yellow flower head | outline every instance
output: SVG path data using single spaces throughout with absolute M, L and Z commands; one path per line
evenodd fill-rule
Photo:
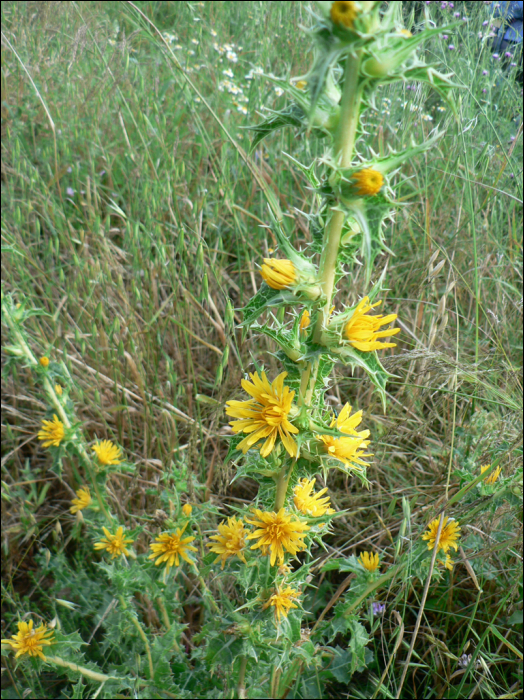
M 301 317 L 299 325 L 299 331 L 303 331 L 309 327 L 310 323 L 310 315 L 309 310 L 305 309 Z
M 44 356 L 39 359 L 39 363 L 43 368 L 47 368 L 49 365 L 50 361 L 48 357 Z
M 359 558 L 361 564 L 367 571 L 372 572 L 376 571 L 379 566 L 379 558 L 378 554 L 370 552 L 362 552 Z
M 296 600 L 300 595 L 300 593 L 289 586 L 285 588 L 278 586 L 276 589 L 276 593 L 271 596 L 268 601 L 264 604 L 263 609 L 265 609 L 271 606 L 275 608 L 274 612 L 280 623 L 281 615 L 287 618 L 290 608 L 297 608 L 298 606 L 294 604 L 293 600 Z
M 287 288 L 295 282 L 297 276 L 295 268 L 293 264 L 290 260 L 272 259 L 264 258 L 264 263 L 261 268 L 261 274 L 265 282 L 273 289 L 280 290 Z
M 352 406 L 346 403 L 337 417 L 332 420 L 330 427 L 334 429 L 335 425 L 339 431 L 348 435 L 357 436 L 364 440 L 369 437 L 371 431 L 367 430 L 357 431 L 356 429 L 361 423 L 363 414 L 362 410 L 355 412 L 352 416 L 351 414 Z
M 362 458 L 373 456 L 371 453 L 365 453 L 365 449 L 369 443 L 358 438 L 336 438 L 332 436 L 324 435 L 320 435 L 320 439 L 324 444 L 328 456 L 340 461 L 350 468 L 357 471 L 362 472 L 364 467 L 369 466 L 369 463 Z
M 254 539 L 260 540 L 250 549 L 261 548 L 264 555 L 270 550 L 270 566 L 274 565 L 277 558 L 280 566 L 284 563 L 284 550 L 293 555 L 306 548 L 306 544 L 301 540 L 306 536 L 306 532 L 310 529 L 306 523 L 298 519 L 294 520 L 292 514 L 286 514 L 285 509 L 281 508 L 278 512 L 264 512 L 257 509 L 253 511 L 255 516 L 253 520 L 246 519 L 247 523 L 254 525 L 257 529 L 247 536 L 247 540 Z
M 2 639 L 2 644 L 9 644 L 16 652 L 15 659 L 24 654 L 31 656 L 37 656 L 46 661 L 45 657 L 42 651 L 43 647 L 55 643 L 52 638 L 53 634 L 53 630 L 48 630 L 44 624 L 33 630 L 33 621 L 29 619 L 29 622 L 22 621 L 18 622 L 18 633 L 14 635 L 9 639 Z
M 300 90 L 303 90 L 307 85 L 307 81 L 305 80 L 300 80 L 296 82 L 295 87 Z
M 222 559 L 221 569 L 224 568 L 227 558 L 236 555 L 241 561 L 246 562 L 243 552 L 247 531 L 245 530 L 243 521 L 232 518 L 228 518 L 227 523 L 223 520 L 218 526 L 218 534 L 210 537 L 217 542 L 206 545 L 215 553 L 219 555 L 215 561 L 215 563 Z
M 194 561 L 187 556 L 187 551 L 197 551 L 197 548 L 189 544 L 196 538 L 192 536 L 186 537 L 182 537 L 188 523 L 181 528 L 177 528 L 174 534 L 166 533 L 160 535 L 155 539 L 155 543 L 149 545 L 152 552 L 147 559 L 156 559 L 155 564 L 156 566 L 166 561 L 166 574 L 168 574 L 170 569 L 173 565 L 180 566 L 180 557 L 188 563 L 194 565 Z
M 443 525 L 438 543 L 438 551 L 442 550 L 447 556 L 449 548 L 452 547 L 457 551 L 458 547 L 457 540 L 459 539 L 461 529 L 457 521 L 451 520 L 446 515 Z M 432 550 L 435 545 L 440 518 L 437 518 L 428 525 L 429 530 L 423 534 L 422 539 L 428 541 L 428 549 Z
M 454 563 L 449 555 L 450 554 L 446 554 L 445 567 L 450 571 L 454 570 L 453 569 Z
M 53 446 L 58 447 L 65 436 L 64 424 L 60 421 L 56 415 L 53 415 L 53 421 L 42 420 L 42 429 L 38 432 L 37 436 L 39 440 L 43 441 L 43 446 L 48 447 Z
M 86 508 L 91 504 L 92 500 L 90 493 L 89 488 L 84 486 L 77 490 L 76 493 L 77 498 L 71 500 L 72 505 L 70 508 L 70 512 L 74 514 Z
M 370 453 L 365 453 L 365 449 L 369 446 L 369 440 L 367 440 L 370 434 L 370 430 L 357 431 L 357 426 L 362 422 L 362 410 L 351 415 L 351 407 L 347 402 L 340 412 L 338 417 L 333 419 L 330 426 L 331 428 L 335 427 L 341 432 L 351 436 L 347 438 L 343 437 L 339 438 L 329 435 L 320 435 L 319 438 L 324 444 L 328 456 L 332 457 L 341 461 L 347 466 L 358 471 L 363 471 L 363 467 L 370 465 L 362 458 L 372 456 Z
M 104 440 L 98 442 L 93 445 L 92 450 L 96 455 L 100 464 L 103 465 L 115 465 L 120 463 L 121 449 L 108 440 Z
M 352 28 L 354 21 L 357 16 L 359 11 L 356 2 L 349 0 L 337 0 L 331 5 L 330 15 L 334 24 L 342 25 L 348 28 Z
M 133 540 L 124 537 L 124 531 L 122 526 L 119 526 L 115 534 L 111 534 L 104 526 L 102 529 L 106 537 L 95 543 L 93 548 L 96 550 L 106 550 L 111 554 L 111 558 L 113 559 L 119 556 L 124 555 L 128 556 L 129 552 L 125 546 L 133 543 Z
M 326 514 L 331 514 L 335 512 L 330 506 L 330 501 L 329 496 L 322 498 L 323 494 L 327 492 L 327 487 L 317 493 L 312 495 L 311 493 L 317 479 L 308 480 L 307 478 L 303 478 L 297 484 L 294 489 L 294 504 L 296 508 L 304 514 L 314 517 L 319 517 Z
M 62 396 L 63 392 L 63 389 L 61 385 L 57 384 L 54 387 L 55 392 L 58 396 Z
M 188 503 L 187 503 L 182 506 L 182 510 L 183 514 L 187 517 L 190 517 L 192 513 L 192 506 Z
M 398 30 L 398 34 L 408 38 L 412 36 L 412 34 L 408 29 L 404 28 Z
M 380 349 L 395 347 L 396 343 L 383 343 L 378 341 L 378 339 L 397 334 L 402 329 L 398 328 L 380 331 L 380 327 L 393 321 L 397 318 L 397 314 L 371 316 L 367 313 L 372 309 L 380 305 L 381 301 L 371 304 L 369 303 L 369 299 L 366 295 L 360 302 L 354 311 L 344 330 L 345 336 L 353 347 L 363 352 L 369 352 Z
M 372 195 L 376 195 L 380 190 L 383 184 L 384 179 L 381 173 L 371 168 L 367 168 L 357 172 L 352 175 L 352 179 L 356 186 L 356 193 L 361 196 Z
M 226 414 L 239 420 L 230 422 L 233 432 L 237 433 L 242 432 L 250 434 L 236 446 L 244 454 L 260 440 L 265 439 L 260 451 L 261 457 L 267 457 L 275 446 L 277 436 L 279 436 L 288 454 L 294 458 L 299 448 L 289 433 L 299 433 L 298 429 L 289 422 L 288 418 L 295 392 L 284 386 L 284 380 L 288 373 L 283 372 L 270 384 L 264 371 L 260 377 L 257 372 L 250 375 L 252 383 L 242 379 L 242 387 L 253 398 L 246 401 L 227 401 Z
M 497 481 L 501 473 L 500 467 L 497 467 L 494 472 L 483 480 L 485 484 L 492 485 Z M 491 467 L 489 463 L 488 465 L 481 466 L 481 474 Z

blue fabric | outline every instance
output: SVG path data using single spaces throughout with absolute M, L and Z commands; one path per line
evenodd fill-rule
M 511 23 L 515 19 L 523 20 L 523 1 L 517 1 L 491 2 L 491 10 L 495 18 L 502 17 Z
M 509 41 L 521 43 L 523 39 L 523 23 L 522 19 L 518 20 L 514 20 L 510 26 L 507 30 L 504 35 L 504 40 Z
M 496 49 L 500 49 L 503 41 L 517 43 L 522 43 L 523 39 L 523 8 L 524 0 L 514 1 L 506 1 L 500 2 L 491 2 L 491 10 L 494 18 L 503 18 L 504 23 L 501 29 L 505 32 L 499 31 L 497 40 L 493 43 Z

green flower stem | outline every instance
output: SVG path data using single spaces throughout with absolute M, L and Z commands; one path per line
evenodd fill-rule
M 46 661 L 61 667 L 66 668 L 79 673 L 89 679 L 99 682 L 104 683 L 110 680 L 115 680 L 120 681 L 124 679 L 117 676 L 102 674 L 69 661 L 67 661 L 59 657 L 46 655 Z
M 362 96 L 362 87 L 359 82 L 359 70 L 361 58 L 361 52 L 357 52 L 348 56 L 345 69 L 344 85 L 341 99 L 340 116 L 338 125 L 334 140 L 334 159 L 339 167 L 345 168 L 350 166 L 353 154 L 360 109 L 360 103 Z M 313 343 L 320 344 L 322 332 L 328 321 L 332 302 L 336 272 L 336 263 L 345 216 L 342 211 L 334 210 L 326 226 L 319 269 L 320 285 L 326 300 L 324 307 L 318 312 L 313 333 Z M 303 403 L 310 406 L 318 371 L 318 361 L 313 368 L 309 362 L 302 373 L 299 401 L 299 405 Z
M 80 439 L 75 439 L 77 436 L 76 431 L 72 436 L 75 441 L 75 446 L 79 454 L 83 460 L 87 470 L 100 507 L 109 523 L 113 522 L 112 521 L 98 487 L 92 466 L 91 460 L 85 448 Z M 12 317 L 6 304 L 3 309 L 8 324 L 21 350 L 29 363 L 35 367 L 39 364 L 28 345 L 17 323 Z M 48 378 L 44 376 L 43 385 L 47 395 L 62 422 L 67 429 L 71 429 L 72 427 L 66 412 Z
M 334 143 L 334 152 L 335 158 L 339 159 L 339 165 L 344 169 L 351 165 L 360 110 L 360 103 L 362 95 L 362 86 L 359 80 L 359 73 L 361 58 L 361 51 L 356 51 L 354 55 L 349 53 L 346 64 L 343 91 L 341 96 L 340 115 Z
M 148 662 L 151 682 L 154 678 L 154 669 L 150 647 L 147 637 L 145 633 L 140 624 L 134 615 L 133 612 L 128 610 L 128 607 L 122 595 L 121 594 L 118 598 L 125 612 L 127 617 L 131 623 L 135 626 L 144 644 L 146 651 Z
M 277 512 L 284 507 L 289 482 L 293 469 L 289 464 L 284 463 L 280 471 L 276 480 L 275 512 Z
M 167 632 L 171 629 L 171 623 L 163 600 L 160 596 L 156 600 L 161 612 L 164 624 Z M 180 647 L 176 639 L 173 640 L 172 648 L 176 650 L 176 652 L 181 653 Z
M 361 56 L 359 51 L 354 55 L 350 54 L 347 58 L 343 91 L 341 99 L 340 118 L 334 140 L 334 159 L 339 167 L 346 168 L 351 165 L 359 117 L 362 88 L 359 82 L 359 71 Z M 321 333 L 328 320 L 332 302 L 338 252 L 343 225 L 345 217 L 343 212 L 336 210 L 332 215 L 325 229 L 322 255 L 320 263 L 320 281 L 322 292 L 327 300 L 323 309 L 318 314 L 313 335 L 314 343 L 320 343 Z
M 238 697 L 242 699 L 246 697 L 245 678 L 247 666 L 247 661 L 248 661 L 246 656 L 240 656 L 240 666 L 239 671 L 238 682 L 237 687 Z
M 275 665 L 272 672 L 270 692 L 271 693 L 270 698 L 280 698 L 278 692 L 282 670 Z

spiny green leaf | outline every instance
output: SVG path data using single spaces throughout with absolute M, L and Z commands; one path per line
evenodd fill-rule
M 304 110 L 298 105 L 294 104 L 284 110 L 274 113 L 264 121 L 254 126 L 245 127 L 256 133 L 250 145 L 250 155 L 254 152 L 259 143 L 268 135 L 287 126 L 301 127 L 305 118 Z

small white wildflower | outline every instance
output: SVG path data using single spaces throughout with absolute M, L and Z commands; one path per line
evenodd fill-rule
M 226 68 L 228 69 L 222 71 L 223 74 L 231 78 L 232 78 L 235 76 L 230 68 Z
M 277 96 L 279 96 L 283 95 L 284 91 L 283 89 L 277 86 L 274 89 L 275 92 Z
M 230 61 L 235 63 L 238 62 L 238 57 L 236 53 L 232 51 L 228 51 L 226 55 L 226 58 Z
M 191 38 L 191 43 L 193 43 L 195 45 L 199 45 L 199 41 L 198 40 L 193 38 L 192 40 Z

